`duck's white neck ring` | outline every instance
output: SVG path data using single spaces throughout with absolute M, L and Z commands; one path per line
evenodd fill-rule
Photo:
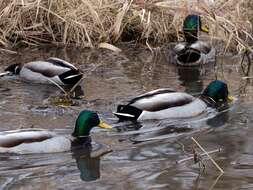
M 84 135 L 86 136 L 82 136 L 74 137 L 78 139 L 84 138 L 87 138 L 91 136 L 89 135 Z

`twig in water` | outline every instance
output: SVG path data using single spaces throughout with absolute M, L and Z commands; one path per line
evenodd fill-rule
M 58 84 L 49 78 L 46 79 L 48 80 L 58 87 L 65 95 L 68 95 L 68 93 Z
M 186 153 L 184 144 L 180 142 L 177 140 L 176 139 L 176 143 L 178 143 L 181 147 L 183 152 Z M 175 162 L 178 163 L 178 161 Z
M 196 141 L 194 137 L 191 137 L 191 138 L 196 145 L 205 153 L 216 167 L 221 173 L 224 173 L 223 169 L 217 164 L 209 154 L 210 153 L 206 152 L 206 150 Z
M 74 86 L 70 89 L 69 94 L 74 91 L 76 87 L 80 84 L 85 77 L 83 76 Z
M 48 78 L 47 79 L 59 88 L 65 95 L 65 96 L 69 96 L 71 92 L 73 92 L 75 89 L 81 82 L 84 78 L 83 76 L 70 90 L 69 92 L 65 91 L 61 86 L 52 80 Z
M 194 145 L 193 144 L 192 149 L 194 162 L 195 164 L 198 163 L 200 171 L 199 169 L 200 172 L 202 167 L 203 168 L 203 172 L 204 171 L 206 167 L 205 164 L 204 164 L 202 159 L 200 155 L 197 151 Z
M 212 190 L 219 180 L 220 178 L 223 174 L 224 173 L 220 173 L 219 175 L 215 180 L 212 185 L 208 190 Z
M 48 80 L 59 88 L 65 95 L 66 96 L 68 96 L 69 97 L 72 91 L 73 92 L 76 88 L 80 83 L 81 83 L 83 79 L 87 77 L 87 76 L 88 75 L 84 76 L 71 88 L 68 92 L 65 90 L 58 84 L 49 78 L 46 79 Z M 90 73 L 96 70 L 98 66 L 97 66 L 93 68 L 90 72 Z
M 194 159 L 194 155 L 177 161 L 175 162 L 178 164 L 188 161 Z M 214 150 L 206 152 L 209 154 L 211 154 L 216 153 L 221 151 L 220 147 L 219 149 Z M 199 155 L 201 156 L 200 157 L 207 155 L 205 154 L 207 153 L 203 153 Z

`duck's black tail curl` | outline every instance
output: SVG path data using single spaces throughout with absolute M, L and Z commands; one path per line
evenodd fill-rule
M 114 115 L 118 117 L 121 120 L 119 121 L 128 120 L 137 120 L 141 114 L 142 112 L 143 111 L 135 107 L 128 105 L 118 105 L 117 110 L 117 112 L 114 112 Z

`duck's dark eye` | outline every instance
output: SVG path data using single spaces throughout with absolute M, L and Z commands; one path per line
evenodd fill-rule
M 95 113 L 94 112 L 90 118 L 89 123 L 91 126 L 97 126 L 98 125 L 100 120 L 99 119 L 98 115 Z

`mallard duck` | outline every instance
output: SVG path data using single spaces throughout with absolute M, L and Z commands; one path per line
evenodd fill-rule
M 56 133 L 42 129 L 36 129 L 34 128 L 9 131 L 0 132 L 0 153 L 17 153 L 21 154 L 38 153 L 50 153 L 61 152 L 73 150 L 75 146 L 79 148 L 90 144 L 91 142 L 90 132 L 93 127 L 98 126 L 102 128 L 113 128 L 107 124 L 100 120 L 98 115 L 95 112 L 87 110 L 82 110 L 77 118 L 75 126 L 74 131 L 71 135 L 57 135 Z
M 201 21 L 201 17 L 198 15 L 188 15 L 185 19 L 183 25 L 183 30 L 185 41 L 181 42 L 178 43 L 174 48 L 176 63 L 177 65 L 186 66 L 196 66 L 204 63 L 214 57 L 215 53 L 215 51 L 208 42 L 200 40 L 199 37 L 199 33 L 200 31 L 208 33 L 208 28 L 202 25 Z
M 0 74 L 0 76 L 8 75 L 10 74 L 19 75 L 23 80 L 35 83 L 44 83 L 48 84 L 52 83 L 56 83 L 59 85 L 74 85 L 81 79 L 83 75 L 82 72 L 73 65 L 68 62 L 58 58 L 51 57 L 46 60 L 40 61 L 35 61 L 29 62 L 25 64 L 15 64 L 11 65 L 5 69 L 5 72 Z
M 210 83 L 203 92 L 198 98 L 196 98 L 189 94 L 182 92 L 177 92 L 171 89 L 160 89 L 154 90 L 136 97 L 130 101 L 127 105 L 119 105 L 116 112 L 114 114 L 121 120 L 135 120 L 158 119 L 163 119 L 170 118 L 174 119 L 181 118 L 187 118 L 196 116 L 202 113 L 209 107 L 217 108 L 222 105 L 234 99 L 228 95 L 228 91 L 227 84 L 219 80 L 215 80 Z

